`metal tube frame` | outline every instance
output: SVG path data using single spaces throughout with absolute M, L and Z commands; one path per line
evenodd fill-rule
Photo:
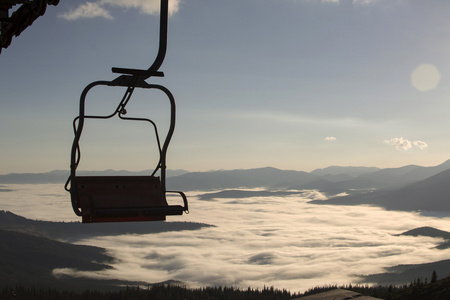
M 73 209 L 76 215 L 81 216 L 83 215 L 79 208 L 77 201 L 77 195 L 76 180 L 72 180 L 76 177 L 76 171 L 81 155 L 79 144 L 85 121 L 86 118 L 97 119 L 106 119 L 111 118 L 117 115 L 122 119 L 126 120 L 149 121 L 154 126 L 160 152 L 159 162 L 152 175 L 154 175 L 159 169 L 161 173 L 161 191 L 164 196 L 168 193 L 178 193 L 183 199 L 185 211 L 189 211 L 186 196 L 181 191 L 166 191 L 166 158 L 168 147 L 174 132 L 176 116 L 176 109 L 175 100 L 171 92 L 164 86 L 142 82 L 137 87 L 147 89 L 156 89 L 161 91 L 166 94 L 170 102 L 170 125 L 162 147 L 160 147 L 158 134 L 155 123 L 149 119 L 123 117 L 122 113 L 126 106 L 130 98 L 132 93 L 136 87 L 127 86 L 127 90 L 122 100 L 117 107 L 114 113 L 102 116 L 86 115 L 85 112 L 86 96 L 91 89 L 97 86 L 124 86 L 115 84 L 114 81 L 97 81 L 88 85 L 83 91 L 80 98 L 79 116 L 75 118 L 74 123 L 75 135 L 71 150 L 71 170 L 70 177 L 66 184 L 66 190 L 70 191 Z M 67 187 L 70 181 L 70 188 Z

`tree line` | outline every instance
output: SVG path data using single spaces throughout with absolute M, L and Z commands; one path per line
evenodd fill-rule
M 319 293 L 338 288 L 353 291 L 363 295 L 388 300 L 450 300 L 450 277 L 438 280 L 435 270 L 430 280 L 419 278 L 408 284 L 397 286 L 390 285 L 386 286 L 352 285 L 330 285 L 312 288 L 303 293 L 293 293 L 284 289 L 280 290 L 273 287 L 265 287 L 261 289 L 248 288 L 242 289 L 231 287 L 217 287 L 189 288 L 185 286 L 168 284 L 153 285 L 146 287 L 126 287 L 113 291 L 100 291 L 96 290 L 74 291 L 61 290 L 54 288 L 45 288 L 27 287 L 19 285 L 12 287 L 5 286 L 0 291 L 0 300 L 18 299 L 49 300 L 138 300 L 253 300 L 286 300 Z

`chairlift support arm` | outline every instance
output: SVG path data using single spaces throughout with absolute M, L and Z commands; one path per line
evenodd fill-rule
M 140 77 L 140 79 L 144 80 L 152 76 L 162 77 L 164 76 L 163 72 L 158 71 L 164 60 L 166 54 L 167 46 L 168 24 L 168 17 L 169 13 L 168 8 L 168 0 L 161 0 L 160 15 L 160 20 L 159 43 L 159 47 L 157 55 L 152 65 L 146 70 L 135 69 L 121 68 L 113 67 L 112 70 L 113 73 L 117 73 L 131 75 Z

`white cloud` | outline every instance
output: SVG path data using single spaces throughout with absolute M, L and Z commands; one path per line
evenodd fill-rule
M 302 115 L 294 113 L 266 111 L 255 111 L 253 112 L 239 112 L 241 113 L 231 112 L 220 113 L 214 112 L 208 112 L 207 117 L 220 117 L 228 119 L 235 118 L 243 119 L 247 121 L 250 119 L 255 120 L 259 120 L 265 122 L 269 121 L 274 122 L 290 124 L 301 124 L 319 126 L 329 126 L 347 128 L 375 127 L 380 125 L 378 124 L 366 119 L 350 117 L 338 117 L 334 118 L 326 117 Z
M 335 141 L 338 139 L 336 137 L 328 136 L 330 137 L 325 137 L 324 141 L 325 140 L 326 141 Z
M 422 149 L 424 149 L 428 147 L 428 144 L 422 141 L 414 141 L 413 144 L 419 148 Z
M 100 0 L 100 4 L 108 4 L 112 6 L 122 7 L 127 8 L 135 8 L 141 10 L 141 12 L 148 14 L 158 14 L 160 9 L 160 0 Z M 180 0 L 170 0 L 169 3 L 169 13 L 172 14 L 177 12 L 179 8 L 180 4 Z
M 99 3 L 90 2 L 86 2 L 86 3 L 80 5 L 76 8 L 64 13 L 58 16 L 62 18 L 71 21 L 76 20 L 82 18 L 91 18 L 102 17 L 108 19 L 112 19 L 114 18 L 110 15 L 109 11 L 105 10 Z
M 392 138 L 389 140 L 384 140 L 383 143 L 393 146 L 398 150 L 403 150 L 407 151 L 411 149 L 414 146 L 422 150 L 428 147 L 427 143 L 422 141 L 411 141 L 402 137 L 395 137 L 397 138 Z
M 78 6 L 78 7 L 58 16 L 62 18 L 71 21 L 83 18 L 89 18 L 102 17 L 108 19 L 114 19 L 107 8 L 108 7 L 119 7 L 128 9 L 131 8 L 138 9 L 141 13 L 154 15 L 159 14 L 160 8 L 160 0 L 99 0 L 95 2 L 87 2 Z M 169 3 L 169 13 L 172 14 L 176 13 L 179 9 L 181 0 L 171 0 Z
M 411 141 L 407 140 L 402 137 L 399 138 L 393 138 L 389 140 L 384 140 L 384 143 L 395 147 L 398 150 L 407 150 L 411 149 L 412 145 L 411 146 Z
M 353 4 L 366 5 L 371 5 L 379 1 L 380 0 L 353 0 Z
M 352 0 L 352 3 L 358 5 L 370 5 L 375 3 L 379 1 L 380 0 Z M 341 0 L 321 0 L 322 3 L 329 3 L 340 4 L 341 2 Z M 348 2 L 344 0 L 343 2 Z

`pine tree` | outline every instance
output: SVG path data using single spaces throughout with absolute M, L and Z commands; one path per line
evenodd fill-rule
M 434 270 L 431 277 L 431 283 L 435 283 L 437 280 L 437 274 L 435 270 Z

